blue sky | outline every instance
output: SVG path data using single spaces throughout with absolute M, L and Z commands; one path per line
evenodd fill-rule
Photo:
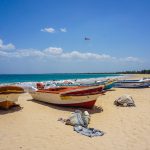
M 0 0 L 0 73 L 47 73 L 70 72 L 108 72 L 115 71 L 134 70 L 149 69 L 150 63 L 149 59 L 150 55 L 150 0 Z M 85 36 L 91 39 L 89 40 L 84 40 Z

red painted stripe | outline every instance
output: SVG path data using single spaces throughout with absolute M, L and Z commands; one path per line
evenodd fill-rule
M 94 105 L 96 101 L 97 100 L 92 100 L 92 101 L 80 103 L 66 104 L 59 104 L 57 105 L 64 106 L 77 107 L 90 108 L 92 108 Z
M 103 87 L 97 87 L 99 88 L 88 89 L 84 90 L 84 89 L 80 91 L 75 91 L 63 94 L 60 95 L 66 96 L 64 95 L 69 96 L 80 96 L 91 95 L 98 94 L 102 92 Z

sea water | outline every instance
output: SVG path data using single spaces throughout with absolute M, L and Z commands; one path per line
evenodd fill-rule
M 120 76 L 120 74 L 108 74 L 92 73 L 52 73 L 50 74 L 1 74 L 0 77 L 0 84 L 16 83 L 21 82 L 21 83 L 24 82 L 40 82 L 53 81 L 58 80 L 56 81 L 63 80 L 78 80 L 76 79 L 83 80 L 81 79 L 86 80 L 84 79 L 88 80 L 95 79 L 108 78 L 112 78 Z

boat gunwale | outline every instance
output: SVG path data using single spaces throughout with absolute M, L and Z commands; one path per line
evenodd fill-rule
M 45 89 L 35 91 L 38 92 L 46 93 L 59 94 L 66 94 L 72 92 L 76 92 L 84 90 L 96 89 L 100 89 L 101 92 L 104 88 L 104 86 L 102 85 L 99 86 L 85 87 L 86 86 L 72 87 L 60 87 Z

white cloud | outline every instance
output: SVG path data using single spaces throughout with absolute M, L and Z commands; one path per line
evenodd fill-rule
M 42 32 L 55 33 L 56 31 L 54 28 L 50 27 L 46 28 L 41 29 Z M 60 32 L 67 32 L 67 29 L 65 28 L 60 28 L 60 30 L 59 28 Z
M 54 33 L 55 31 L 55 29 L 50 27 L 51 28 L 46 28 L 40 30 L 43 32 Z
M 18 57 L 16 58 L 30 57 L 34 59 L 34 57 L 39 58 L 48 58 L 53 57 L 57 59 L 61 59 L 66 60 L 68 59 L 73 60 L 87 60 L 91 61 L 95 60 L 99 61 L 116 62 L 131 62 L 129 63 L 136 62 L 141 62 L 138 58 L 134 57 L 129 57 L 121 58 L 113 57 L 109 55 L 105 54 L 100 54 L 85 52 L 87 53 L 82 53 L 78 51 L 64 52 L 62 48 L 53 47 L 49 47 L 43 50 L 29 49 L 16 50 L 14 51 L 0 51 L 0 56 L 5 57 Z
M 3 45 L 3 42 L 0 38 L 0 46 Z
M 67 32 L 67 29 L 65 28 L 60 28 L 60 31 L 63 32 Z
M 0 38 L 0 56 L 5 57 L 38 57 L 36 58 L 45 57 L 50 57 L 52 56 L 56 58 L 65 59 L 69 59 L 74 60 L 78 59 L 83 60 L 91 60 L 106 61 L 113 62 L 111 61 L 118 62 L 141 62 L 141 60 L 135 57 L 129 56 L 130 57 L 121 58 L 113 57 L 109 55 L 105 54 L 101 54 L 88 52 L 83 53 L 79 51 L 64 52 L 62 48 L 58 47 L 49 47 L 43 50 L 29 49 L 15 49 L 15 46 L 12 44 L 11 43 L 7 44 L 3 44 L 3 42 Z M 10 51 L 10 50 L 14 50 L 15 51 Z
M 0 40 L 0 50 L 14 50 L 15 48 L 15 46 L 11 43 L 7 44 L 3 44 L 3 42 L 1 38 Z
M 140 62 L 139 58 L 134 57 L 130 56 L 125 58 L 120 58 L 120 61 L 131 62 Z
M 26 57 L 43 57 L 46 55 L 41 51 L 33 49 L 20 49 L 22 50 L 18 50 L 11 52 L 13 51 L 6 51 L 8 52 L 4 51 L 0 51 L 0 56 L 11 57 L 15 57 L 19 58 Z
M 129 56 L 131 57 L 127 57 L 123 60 L 128 61 L 132 62 L 130 61 L 135 62 L 139 61 L 139 59 L 135 57 Z
M 24 50 L 19 50 L 15 52 L 15 55 L 18 57 L 42 57 L 46 55 L 41 51 L 33 49 L 22 49 Z
M 78 51 L 73 51 L 69 53 L 65 53 L 61 54 L 61 56 L 59 57 L 66 58 L 70 58 L 74 59 L 72 58 L 83 59 L 92 59 L 95 60 L 93 59 L 100 60 L 112 59 L 112 57 L 108 55 L 104 54 L 99 55 L 101 54 L 89 53 L 82 53 Z
M 8 53 L 4 51 L 0 51 L 0 56 L 2 56 L 7 57 Z
M 45 54 L 52 55 L 58 55 L 62 54 L 63 50 L 62 48 L 53 47 L 49 47 L 47 48 L 43 51 Z

